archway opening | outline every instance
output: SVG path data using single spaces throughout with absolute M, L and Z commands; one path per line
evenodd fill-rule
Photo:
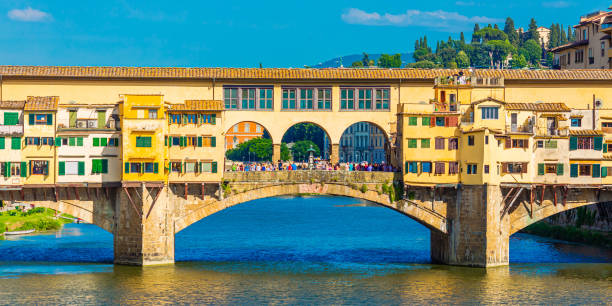
M 366 162 L 370 164 L 390 164 L 390 147 L 388 139 L 384 131 L 378 125 L 368 122 L 356 122 L 348 127 L 343 133 L 340 139 L 339 148 L 339 161 L 342 163 L 361 163 Z
M 226 159 L 231 162 L 251 162 L 272 161 L 273 148 L 271 136 L 267 129 L 257 122 L 248 121 L 244 121 L 235 124 L 226 131 L 225 136 L 225 141 Z
M 311 152 L 315 160 L 329 160 L 331 153 L 331 142 L 328 133 L 321 127 L 313 123 L 305 122 L 295 124 L 288 129 L 283 136 L 282 143 L 287 146 L 289 156 L 285 156 L 290 160 L 300 162 L 305 162 L 309 161 L 310 153 Z M 283 155 L 281 150 L 281 157 Z

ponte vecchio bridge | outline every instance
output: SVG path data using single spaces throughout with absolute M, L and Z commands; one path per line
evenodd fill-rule
M 509 236 L 534 222 L 566 210 L 610 200 L 612 181 L 607 175 L 612 159 L 607 154 L 609 129 L 612 125 L 612 112 L 607 105 L 612 98 L 612 72 L 608 70 L 554 71 L 366 69 L 276 69 L 66 67 L 0 66 L 0 110 L 5 121 L 0 126 L 2 176 L 0 180 L 0 199 L 30 203 L 68 213 L 104 228 L 115 236 L 115 263 L 144 265 L 174 262 L 174 235 L 191 224 L 228 207 L 261 198 L 302 193 L 346 196 L 371 201 L 413 218 L 431 230 L 431 255 L 434 262 L 483 267 L 507 264 Z M 354 123 L 369 122 L 384 132 L 387 161 L 397 167 L 400 172 L 295 171 L 229 172 L 224 169 L 224 135 L 234 124 L 253 121 L 267 130 L 273 143 L 273 161 L 279 160 L 282 135 L 295 123 L 311 122 L 325 130 L 331 143 L 330 160 L 337 163 L 342 133 Z

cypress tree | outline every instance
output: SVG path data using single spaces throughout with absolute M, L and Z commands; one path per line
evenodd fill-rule
M 560 44 L 563 45 L 568 43 L 567 33 L 566 33 L 563 25 L 560 26 L 561 31 L 560 36 Z
M 498 29 L 499 31 L 499 27 L 496 23 L 494 26 L 494 29 Z
M 465 44 L 465 39 L 464 34 L 462 31 L 460 34 L 460 40 L 462 44 Z
M 508 35 L 509 42 L 515 46 L 516 48 L 518 45 L 519 41 L 519 37 L 517 31 L 516 31 L 513 19 L 509 17 L 507 17 L 503 31 Z

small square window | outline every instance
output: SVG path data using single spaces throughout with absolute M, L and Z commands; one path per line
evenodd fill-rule
M 468 136 L 468 145 L 470 146 L 474 146 L 474 136 Z
M 581 127 L 581 118 L 572 118 L 571 121 L 571 126 L 574 127 Z
M 544 146 L 544 142 L 542 140 L 538 140 L 540 141 L 537 141 L 537 147 L 539 148 L 543 148 Z

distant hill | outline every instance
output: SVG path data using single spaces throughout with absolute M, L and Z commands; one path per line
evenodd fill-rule
M 345 67 L 350 67 L 353 62 L 362 60 L 363 54 L 355 54 L 334 58 L 309 67 L 316 68 L 335 68 L 340 67 L 341 63 Z M 413 53 L 402 53 L 401 57 L 403 65 L 414 62 Z M 381 55 L 382 54 L 368 54 L 370 59 L 376 62 Z

